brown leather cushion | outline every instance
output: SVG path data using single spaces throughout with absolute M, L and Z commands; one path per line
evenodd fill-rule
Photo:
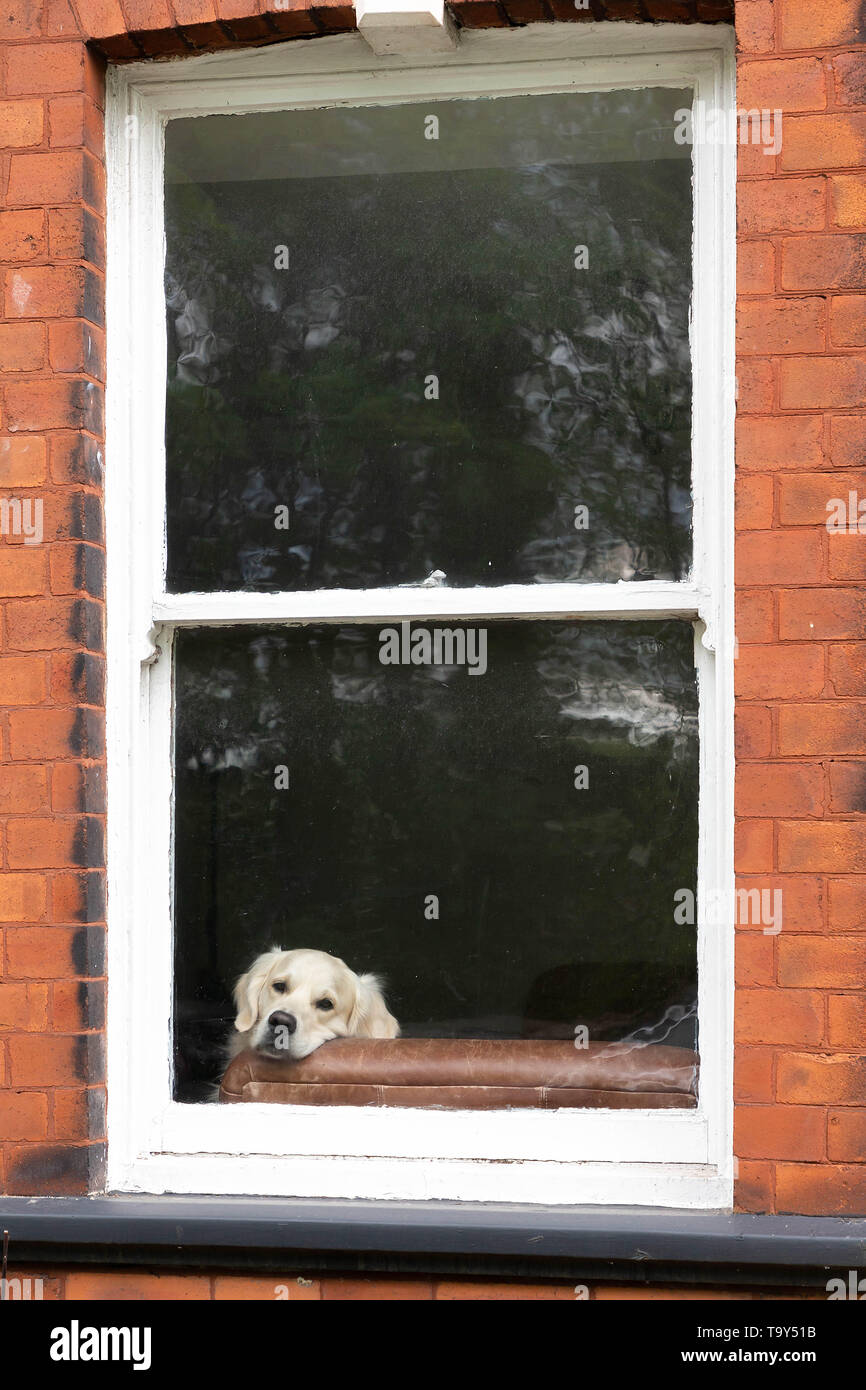
M 696 1103 L 698 1056 L 687 1049 L 657 1045 L 593 1044 L 577 1050 L 571 1042 L 534 1040 L 410 1039 L 392 1040 L 342 1039 L 331 1041 L 300 1061 L 270 1058 L 252 1050 L 243 1051 L 230 1064 L 220 1085 L 221 1102 L 374 1105 L 481 1109 L 504 1108 L 692 1108 Z

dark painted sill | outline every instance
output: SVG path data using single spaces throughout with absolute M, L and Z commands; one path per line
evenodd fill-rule
M 105 1197 L 0 1198 L 0 1224 L 9 1231 L 9 1267 L 81 1264 L 315 1272 L 319 1271 L 474 1274 L 590 1281 L 823 1287 L 831 1272 L 866 1269 L 866 1218 L 772 1216 L 634 1208 L 544 1208 L 504 1205 L 167 1196 L 109 1196 Z

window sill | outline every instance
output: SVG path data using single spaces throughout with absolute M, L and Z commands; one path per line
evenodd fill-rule
M 651 1212 L 633 1208 L 545 1208 L 492 1204 L 316 1201 L 202 1197 L 104 1196 L 106 1197 L 0 1198 L 0 1221 L 10 1235 L 10 1260 L 18 1265 L 75 1264 L 319 1271 L 444 1272 L 522 1277 L 721 1285 L 730 1284 L 824 1287 L 831 1272 L 858 1268 L 866 1239 L 866 1218 L 779 1216 L 677 1211 Z

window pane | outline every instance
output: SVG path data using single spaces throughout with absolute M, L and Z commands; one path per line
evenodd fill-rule
M 691 624 L 668 621 L 642 623 L 498 623 L 466 631 L 474 665 L 383 665 L 379 626 L 180 631 L 176 640 L 175 1050 L 178 1097 L 198 1100 L 221 1072 L 221 1047 L 232 1025 L 231 985 L 259 953 L 274 946 L 318 948 L 341 957 L 352 969 L 385 975 L 388 1005 L 409 1037 L 569 1038 L 583 1025 L 592 1043 L 629 1038 L 693 1047 L 696 1035 L 696 929 L 674 895 L 696 885 L 698 766 L 697 703 Z M 412 624 L 409 644 L 436 630 Z
M 265 590 L 379 586 L 420 581 L 437 569 L 454 585 L 683 577 L 691 558 L 689 316 L 692 222 L 690 146 L 676 143 L 677 111 L 692 104 L 689 91 L 650 89 L 185 119 L 167 128 L 167 320 L 168 588 Z

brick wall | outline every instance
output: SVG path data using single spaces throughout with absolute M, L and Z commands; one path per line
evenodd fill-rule
M 784 145 L 777 159 L 749 147 L 741 151 L 739 273 L 737 863 L 741 887 L 783 887 L 785 922 L 779 937 L 748 928 L 737 933 L 737 1201 L 745 1210 L 839 1214 L 866 1213 L 866 1004 L 862 994 L 866 949 L 866 774 L 860 763 L 866 727 L 866 538 L 827 534 L 826 500 L 866 488 L 866 298 L 866 2 L 851 0 L 736 0 L 740 105 L 784 111 Z M 122 60 L 313 36 L 355 27 L 352 7 L 334 0 L 277 10 L 265 0 L 8 0 L 0 14 L 0 496 L 44 502 L 42 545 L 0 537 L 0 1191 L 82 1193 L 101 1183 L 104 1133 L 104 918 L 102 418 L 105 369 L 103 95 L 105 59 Z M 585 17 L 567 0 L 454 0 L 453 13 L 468 28 Z M 592 18 L 730 21 L 732 0 L 591 0 Z M 220 1279 L 190 1275 L 189 1296 L 219 1296 Z

